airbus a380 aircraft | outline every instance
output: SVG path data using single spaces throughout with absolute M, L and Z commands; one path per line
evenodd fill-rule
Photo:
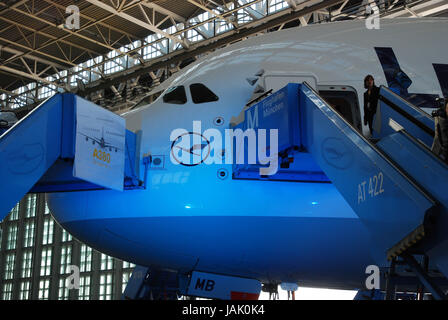
M 180 127 L 192 132 L 193 121 L 201 121 L 202 129 L 214 128 L 223 132 L 240 113 L 253 95 L 254 86 L 246 80 L 259 73 L 258 83 L 266 89 L 279 89 L 289 82 L 307 82 L 332 104 L 356 127 L 363 130 L 363 79 L 368 74 L 373 74 L 377 85 L 396 86 L 404 96 L 418 104 L 429 106 L 435 97 L 447 95 L 448 19 L 405 19 L 401 20 L 382 20 L 380 30 L 367 30 L 364 21 L 338 22 L 290 29 L 259 36 L 234 44 L 207 56 L 189 66 L 169 79 L 168 89 L 153 103 L 125 113 L 127 128 L 135 132 L 141 131 L 140 158 L 147 153 L 158 157 L 157 167 L 150 170 L 146 190 L 123 191 L 97 191 L 48 194 L 50 211 L 62 226 L 80 240 L 100 251 L 143 266 L 177 271 L 185 274 L 195 271 L 256 279 L 264 283 L 294 282 L 304 286 L 351 289 L 364 287 L 366 266 L 376 263 L 370 253 L 371 241 L 367 231 L 351 208 L 332 184 L 232 179 L 232 164 L 211 164 L 183 165 L 170 160 L 174 143 L 170 138 L 172 131 Z M 399 84 L 399 70 L 413 81 L 409 88 Z M 201 150 L 202 145 L 187 151 Z

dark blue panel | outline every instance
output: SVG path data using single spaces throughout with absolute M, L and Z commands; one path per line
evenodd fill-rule
M 389 88 L 395 88 L 399 90 L 401 94 L 406 94 L 409 92 L 407 90 L 412 83 L 412 82 L 405 72 L 402 71 L 400 67 L 397 59 L 394 53 L 392 48 L 388 47 L 375 47 L 375 50 L 381 63 Z
M 408 101 L 415 105 L 420 107 L 431 108 L 436 107 L 436 100 L 439 96 L 438 95 L 421 93 L 409 93 L 408 89 L 412 83 L 412 81 L 406 73 L 401 68 L 392 48 L 390 47 L 374 47 L 383 69 L 386 79 L 388 87 Z M 443 69 L 441 69 L 441 73 L 443 73 Z

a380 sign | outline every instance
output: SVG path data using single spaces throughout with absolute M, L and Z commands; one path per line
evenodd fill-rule
M 111 157 L 110 153 L 105 152 L 101 150 L 97 150 L 96 147 L 93 152 L 93 158 L 94 158 L 101 161 L 108 163 L 110 163 L 111 159 Z

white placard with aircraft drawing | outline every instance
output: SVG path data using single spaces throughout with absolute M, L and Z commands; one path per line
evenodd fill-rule
M 90 102 L 81 98 L 77 97 L 76 104 L 76 133 L 75 156 L 73 175 L 78 178 L 98 185 L 103 187 L 123 191 L 125 156 L 125 119 Z

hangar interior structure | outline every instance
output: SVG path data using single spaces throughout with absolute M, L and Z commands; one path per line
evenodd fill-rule
M 13 111 L 19 120 L 45 100 L 57 93 L 68 92 L 74 93 L 116 113 L 122 113 L 142 102 L 151 103 L 164 89 L 164 80 L 202 56 L 214 50 L 257 35 L 282 29 L 341 20 L 364 19 L 369 16 L 365 9 L 369 4 L 378 6 L 381 18 L 439 16 L 448 16 L 448 4 L 443 0 L 356 0 L 164 0 L 157 1 L 141 0 L 18 0 L 0 0 L 0 111 Z M 135 266 L 95 251 L 72 237 L 55 222 L 49 213 L 43 194 L 27 194 L 1 223 L 0 260 L 0 299 L 120 299 Z M 64 286 L 70 264 L 80 265 L 80 290 L 69 290 Z M 73 5 L 79 8 L 80 28 L 70 29 L 64 25 L 71 14 L 66 8 Z

